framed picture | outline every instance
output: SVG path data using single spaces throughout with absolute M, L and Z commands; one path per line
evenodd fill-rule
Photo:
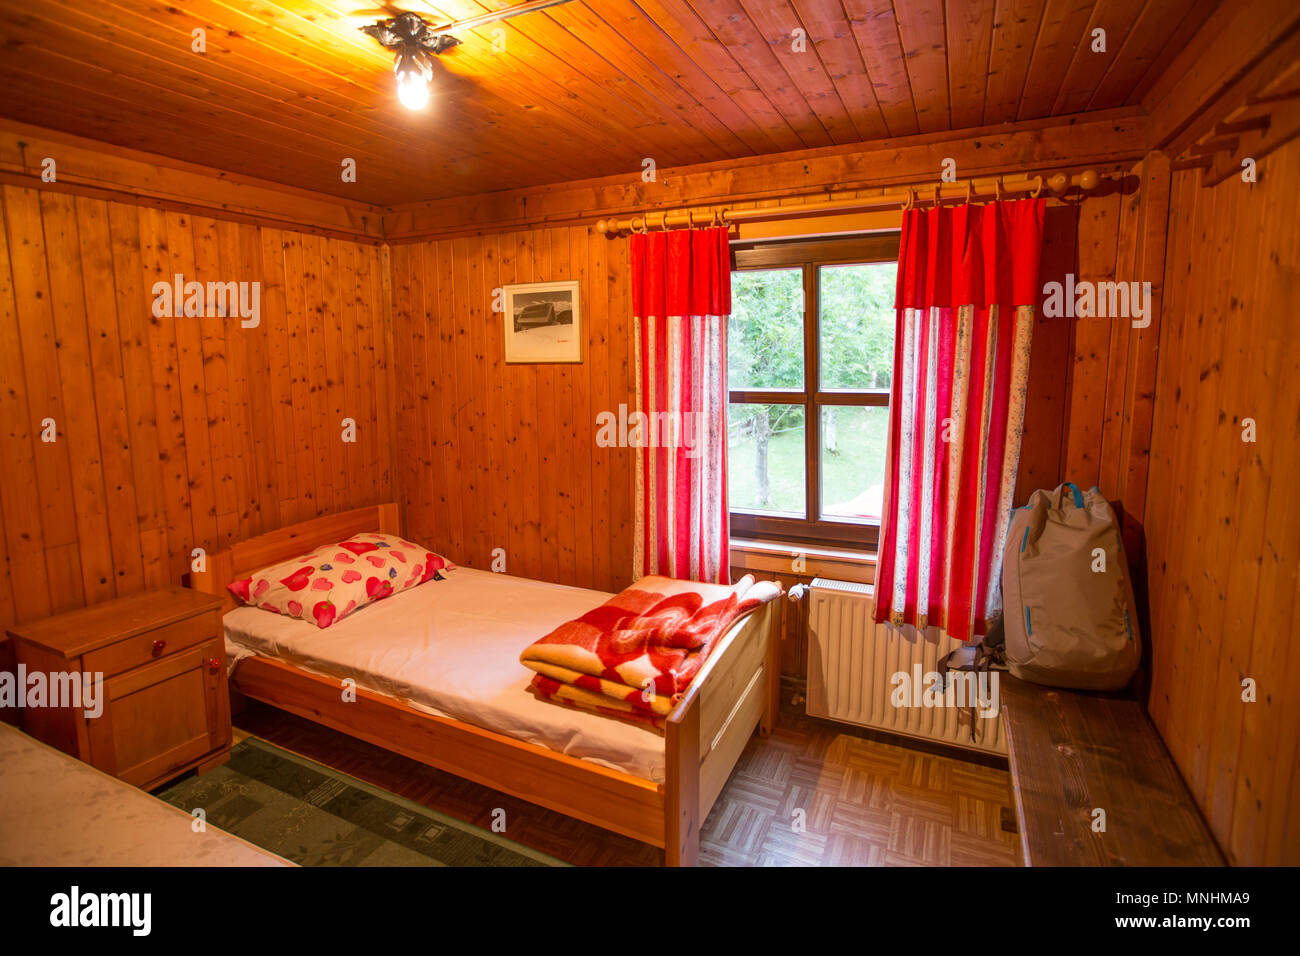
M 579 280 L 508 285 L 503 290 L 505 361 L 509 363 L 578 363 L 582 361 Z

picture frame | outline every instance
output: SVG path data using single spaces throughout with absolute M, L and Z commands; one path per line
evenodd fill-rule
M 559 363 L 582 363 L 582 338 L 580 284 L 578 280 L 561 281 L 506 285 L 503 289 L 504 362 L 514 364 Z

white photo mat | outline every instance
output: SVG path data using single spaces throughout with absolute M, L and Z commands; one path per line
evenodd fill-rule
M 582 333 L 580 309 L 580 284 L 578 280 L 508 285 L 503 287 L 503 321 L 506 363 L 580 363 L 582 359 Z

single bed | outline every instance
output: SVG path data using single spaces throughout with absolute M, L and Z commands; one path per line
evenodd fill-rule
M 608 594 L 461 568 L 447 576 L 363 608 L 327 629 L 256 608 L 237 606 L 225 585 L 260 568 L 362 532 L 401 533 L 394 503 L 314 519 L 245 541 L 208 558 L 207 570 L 191 575 L 193 588 L 229 597 L 224 619 L 228 653 L 236 663 L 230 680 L 233 690 L 471 780 L 663 848 L 668 865 L 691 865 L 697 860 L 699 828 L 755 728 L 770 733 L 777 713 L 780 601 L 770 601 L 732 626 L 669 716 L 663 736 L 637 725 L 539 700 L 526 690 L 533 673 L 518 662 L 519 653 L 532 641 L 607 600 Z M 343 680 L 355 680 L 355 701 L 345 700 Z

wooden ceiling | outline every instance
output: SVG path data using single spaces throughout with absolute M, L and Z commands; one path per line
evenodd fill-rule
M 364 0 L 0 0 L 0 115 L 23 122 L 332 195 L 386 205 L 624 173 L 636 181 L 646 156 L 665 167 L 1070 114 L 1135 104 L 1217 4 L 1212 0 L 662 0 L 582 0 L 459 33 L 464 44 L 437 58 L 431 107 L 415 114 L 396 103 L 389 55 L 357 27 L 405 8 L 439 23 L 513 5 L 518 0 L 408 0 L 384 10 Z M 341 182 L 343 158 L 357 160 L 357 182 Z M 1107 53 L 1090 51 L 1092 30 L 1105 28 Z M 190 51 L 194 28 L 206 29 L 207 53 Z M 807 31 L 807 52 L 792 50 L 795 29 Z M 495 29 L 504 30 L 505 50 L 493 52 Z

